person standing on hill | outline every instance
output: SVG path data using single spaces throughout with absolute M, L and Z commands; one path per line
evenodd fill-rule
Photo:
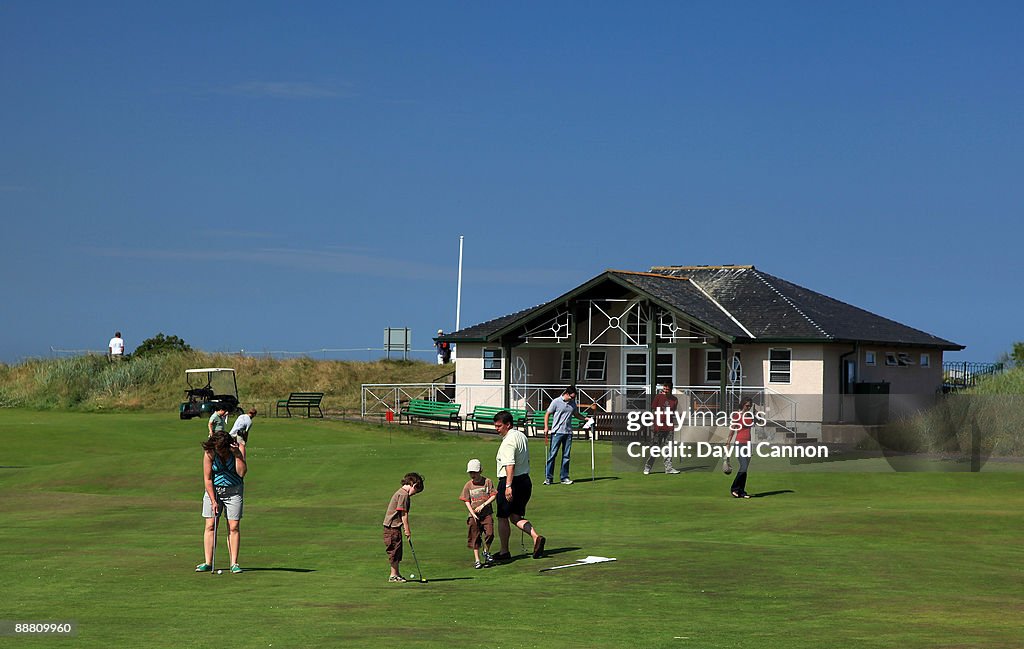
M 122 335 L 120 331 L 116 331 L 113 338 L 111 338 L 108 344 L 108 358 L 112 361 L 118 361 L 123 360 L 124 356 L 125 343 L 121 336 Z
M 437 354 L 437 359 L 438 365 L 441 365 L 449 363 L 451 359 L 451 344 L 445 341 L 442 341 L 435 339 L 435 346 Z M 444 335 L 443 329 L 439 329 L 436 336 L 440 337 Z

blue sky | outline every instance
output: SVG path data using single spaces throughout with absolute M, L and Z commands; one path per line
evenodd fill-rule
M 0 258 L 4 287 L 0 361 L 48 355 L 50 348 L 103 349 L 115 328 L 124 332 L 129 349 L 158 332 L 174 334 L 205 350 L 294 350 L 380 346 L 385 326 L 412 326 L 415 347 L 428 347 L 433 331 L 454 326 L 458 236 L 465 235 L 462 324 L 468 325 L 548 300 L 608 268 L 639 270 L 667 264 L 746 264 L 969 347 L 955 358 L 989 362 L 1024 336 L 1022 224 L 1024 5 L 1009 2 L 551 3 L 246 3 L 8 2 L 0 4 L 0 215 Z

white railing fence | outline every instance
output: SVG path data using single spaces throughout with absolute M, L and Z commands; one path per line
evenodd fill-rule
M 389 409 L 397 415 L 410 399 L 424 399 L 461 404 L 464 417 L 478 405 L 499 405 L 503 403 L 503 385 L 485 384 L 419 383 L 415 384 L 366 384 L 362 385 L 361 412 L 363 417 L 385 416 Z M 737 408 L 744 397 L 752 399 L 756 410 L 765 412 L 770 426 L 792 432 L 796 416 L 796 400 L 762 386 L 727 386 L 725 404 L 719 404 L 721 393 L 718 388 L 707 386 L 679 386 L 673 390 L 680 402 L 680 410 L 729 412 Z M 577 389 L 577 400 L 581 408 L 597 412 L 621 412 L 647 409 L 650 402 L 649 388 L 642 386 L 620 385 L 579 385 Z M 562 394 L 565 384 L 511 384 L 509 403 L 512 408 L 524 409 L 528 412 L 546 409 L 551 402 Z

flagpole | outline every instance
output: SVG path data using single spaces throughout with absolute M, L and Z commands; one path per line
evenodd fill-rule
M 457 292 L 457 300 L 455 326 L 455 331 L 460 331 L 461 303 L 462 282 L 463 260 L 463 245 L 464 235 L 459 235 L 459 256 L 458 269 Z M 457 349 L 455 351 L 457 355 Z

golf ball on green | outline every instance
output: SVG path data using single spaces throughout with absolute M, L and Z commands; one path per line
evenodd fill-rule
M 217 570 L 217 574 L 221 574 L 224 572 L 221 570 Z
M 414 578 L 416 574 L 412 573 L 410 574 L 410 578 Z

